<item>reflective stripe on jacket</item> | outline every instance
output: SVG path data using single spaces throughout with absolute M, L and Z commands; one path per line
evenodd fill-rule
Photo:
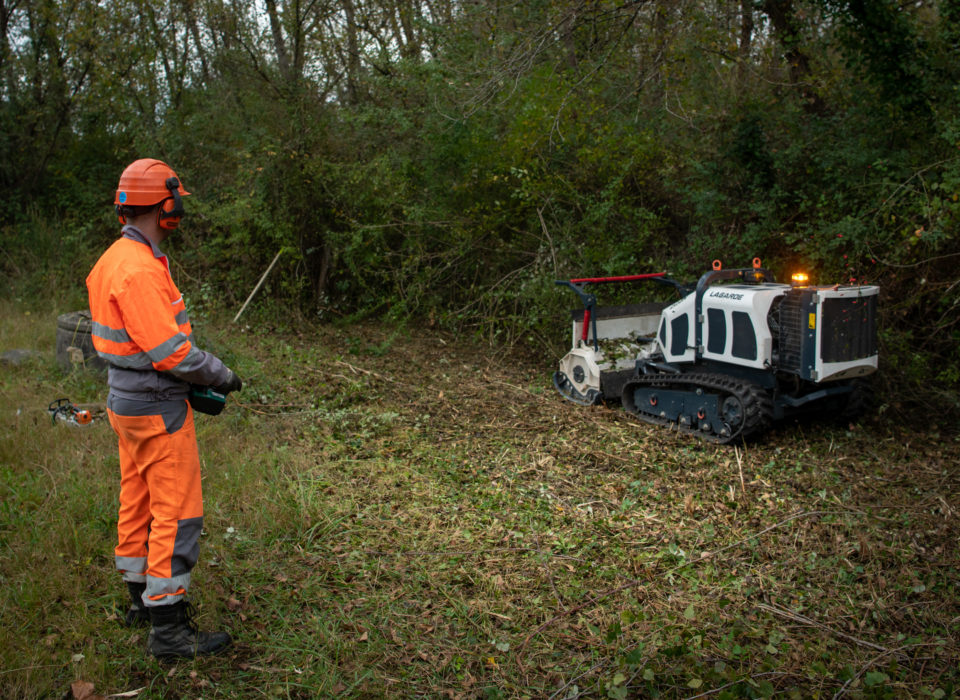
M 125 226 L 121 237 L 103 254 L 87 277 L 93 344 L 98 354 L 110 364 L 108 381 L 114 394 L 132 399 L 161 400 L 186 397 L 190 384 L 219 385 L 228 379 L 229 371 L 218 358 L 197 348 L 193 342 L 191 326 L 183 299 L 171 277 L 167 257 L 134 226 Z

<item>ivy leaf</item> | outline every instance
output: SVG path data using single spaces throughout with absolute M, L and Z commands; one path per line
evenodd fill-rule
M 609 698 L 612 700 L 626 700 L 628 693 L 628 688 L 625 686 L 613 686 L 608 689 L 607 696 Z
M 889 676 L 882 672 L 876 671 L 866 672 L 864 679 L 865 685 L 869 687 L 880 685 L 889 681 Z

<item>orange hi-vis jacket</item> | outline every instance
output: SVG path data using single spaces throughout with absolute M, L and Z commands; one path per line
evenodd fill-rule
M 92 339 L 99 356 L 109 363 L 108 382 L 114 395 L 127 399 L 157 401 L 186 398 L 191 383 L 214 387 L 227 381 L 230 372 L 217 357 L 194 346 L 191 326 L 183 299 L 170 274 L 166 256 L 136 228 L 128 225 L 124 227 L 121 237 L 103 254 L 87 277 L 92 325 Z

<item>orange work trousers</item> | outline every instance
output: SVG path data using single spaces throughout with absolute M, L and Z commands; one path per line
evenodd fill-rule
M 192 410 L 187 401 L 136 401 L 117 397 L 112 394 L 108 397 L 107 412 L 111 425 L 118 436 L 121 480 L 118 526 L 118 544 L 115 550 L 116 565 L 126 581 L 145 582 L 144 602 L 148 607 L 178 603 L 185 596 L 190 584 L 190 573 L 197 561 L 203 518 L 200 465 Z

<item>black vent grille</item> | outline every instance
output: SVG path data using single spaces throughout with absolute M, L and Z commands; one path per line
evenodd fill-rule
M 801 368 L 801 352 L 804 326 L 803 322 L 802 303 L 801 295 L 795 290 L 786 293 L 779 307 L 779 363 L 782 370 L 799 372 Z
M 877 295 L 873 296 L 826 299 L 822 302 L 821 339 L 821 359 L 825 362 L 847 362 L 872 356 L 877 353 L 877 330 L 876 321 Z

